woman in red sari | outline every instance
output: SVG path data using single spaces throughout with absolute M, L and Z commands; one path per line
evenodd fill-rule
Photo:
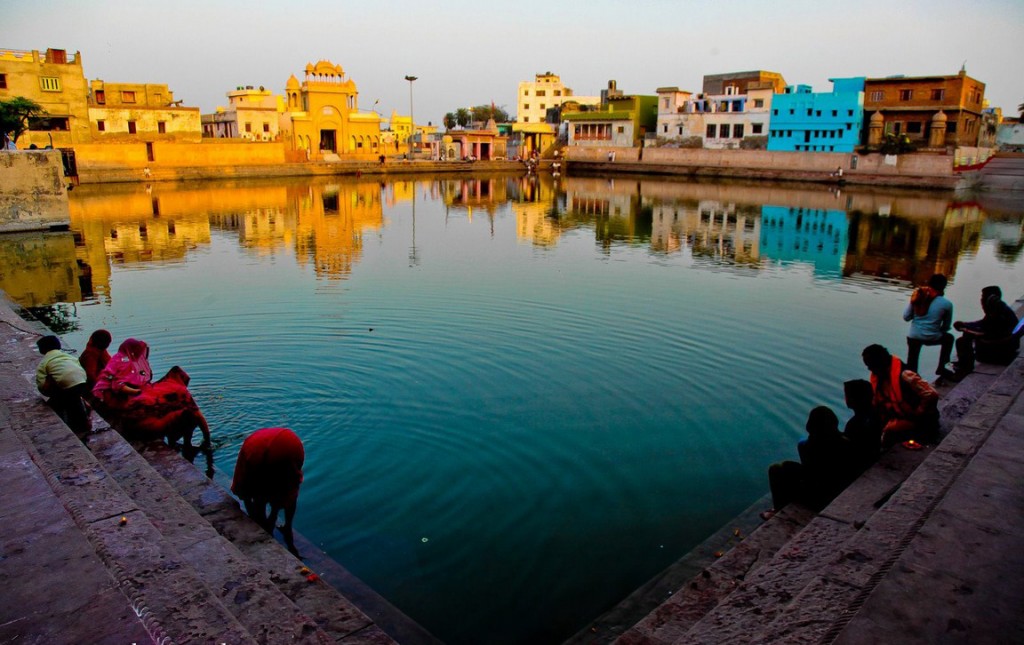
M 103 328 L 92 333 L 86 346 L 79 356 L 79 361 L 86 373 L 87 378 L 86 382 L 91 390 L 95 384 L 97 378 L 102 370 L 111 359 L 108 349 L 112 341 L 111 333 Z
M 100 403 L 105 417 L 119 428 L 121 432 L 130 438 L 153 439 L 164 437 L 172 444 L 183 438 L 185 446 L 191 446 L 192 434 L 198 425 L 203 435 L 203 446 L 210 445 L 210 432 L 207 422 L 187 388 L 189 377 L 180 367 L 174 366 L 160 381 L 152 382 L 152 371 L 148 361 L 149 347 L 144 341 L 130 338 L 125 340 L 100 374 L 93 389 L 93 395 Z
M 248 515 L 268 532 L 272 534 L 280 510 L 284 510 L 284 524 L 280 529 L 286 545 L 293 554 L 298 555 L 294 542 L 292 526 L 300 487 L 303 480 L 304 448 L 302 442 L 292 430 L 285 428 L 262 428 L 245 439 L 240 450 L 233 477 L 231 489 L 242 501 Z M 268 504 L 270 508 L 269 516 L 267 512 Z

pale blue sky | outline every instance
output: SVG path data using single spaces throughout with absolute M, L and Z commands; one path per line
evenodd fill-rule
M 378 110 L 387 118 L 393 109 L 408 114 L 409 86 L 403 76 L 415 74 L 414 102 L 416 121 L 438 123 L 446 111 L 493 101 L 514 114 L 517 84 L 547 70 L 557 74 L 579 95 L 596 95 L 613 78 L 626 93 L 652 94 L 659 85 L 699 91 L 703 74 L 759 69 L 781 72 L 790 84 L 803 83 L 827 91 L 829 77 L 956 74 L 965 60 L 968 73 L 987 84 L 986 97 L 1012 115 L 1024 100 L 1024 0 L 909 0 L 772 0 L 523 0 L 493 4 L 482 0 L 309 0 L 292 4 L 275 0 L 136 0 L 37 0 L 4 4 L 0 47 L 16 49 L 64 48 L 82 53 L 86 77 L 108 81 L 166 83 L 185 104 L 208 112 L 226 103 L 225 92 L 239 85 L 262 85 L 281 93 L 290 73 L 301 79 L 306 63 L 326 58 L 340 64 L 358 87 L 360 108 L 369 109 L 379 100 Z

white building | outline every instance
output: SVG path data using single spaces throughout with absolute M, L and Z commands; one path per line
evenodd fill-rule
M 686 92 L 674 87 L 659 88 L 657 136 L 661 143 L 681 142 L 691 137 L 701 137 L 704 148 L 715 149 L 739 148 L 743 139 L 751 137 L 768 137 L 771 104 L 774 90 L 770 83 L 750 83 L 746 94 L 740 94 L 735 86 L 727 86 L 724 94 L 711 95 Z
M 282 96 L 275 94 L 261 86 L 257 90 L 252 86 L 238 86 L 236 90 L 227 92 L 229 103 L 228 108 L 218 107 L 216 113 L 202 115 L 203 136 L 214 138 L 239 138 L 255 141 L 271 141 L 277 139 L 280 129 L 280 118 L 284 111 L 284 101 Z
M 574 101 L 582 105 L 600 105 L 600 98 L 593 96 L 575 96 L 571 88 L 565 86 L 558 75 L 548 72 L 541 74 L 536 74 L 534 82 L 524 81 L 519 83 L 517 97 L 517 122 L 525 124 L 546 123 L 546 113 L 549 108 L 558 107 L 567 101 Z

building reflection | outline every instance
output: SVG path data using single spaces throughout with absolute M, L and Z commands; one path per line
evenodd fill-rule
M 805 263 L 821 276 L 874 278 L 918 284 L 936 271 L 954 277 L 959 254 L 976 250 L 981 238 L 981 225 L 985 218 L 978 204 L 951 202 L 943 195 L 914 192 L 876 193 L 780 185 L 760 186 L 598 178 L 565 179 L 567 213 L 559 224 L 589 222 L 602 245 L 624 237 L 633 243 L 648 243 L 652 253 L 669 254 L 686 252 L 695 257 L 747 267 L 763 267 L 773 263 Z
M 738 185 L 643 179 L 553 178 L 548 175 L 424 178 L 389 181 L 352 179 L 312 182 L 252 182 L 81 187 L 70 194 L 71 232 L 11 235 L 0 238 L 0 285 L 17 303 L 30 307 L 91 300 L 110 301 L 112 267 L 186 261 L 191 252 L 233 235 L 242 249 L 260 256 L 293 254 L 298 264 L 311 267 L 320 279 L 346 279 L 363 256 L 364 235 L 385 229 L 385 211 L 407 203 L 413 212 L 410 262 L 422 261 L 415 237 L 416 205 L 444 206 L 446 217 L 471 217 L 485 212 L 494 233 L 494 222 L 511 212 L 518 241 L 542 247 L 556 247 L 565 233 L 585 228 L 605 254 L 623 246 L 647 248 L 650 253 L 757 270 L 777 263 L 806 264 L 823 277 L 920 283 L 936 271 L 955 277 L 959 256 L 976 251 L 982 239 L 996 239 L 998 258 L 1013 263 L 1024 249 L 1024 228 L 1019 217 L 1006 216 L 991 222 L 976 202 L 950 202 L 942 195 L 919 192 L 872 193 L 785 185 Z
M 50 233 L 19 233 L 0 236 L 0 287 L 15 302 L 24 307 L 31 308 L 49 305 L 58 302 L 78 302 L 93 295 L 91 270 L 76 258 L 75 236 L 69 232 Z

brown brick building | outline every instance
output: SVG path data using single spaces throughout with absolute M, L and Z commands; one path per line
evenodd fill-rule
M 941 76 L 866 78 L 864 92 L 864 110 L 866 127 L 875 111 L 881 113 L 884 120 L 884 132 L 895 134 L 907 134 L 910 139 L 927 146 L 933 118 L 941 111 L 946 117 L 946 129 L 943 145 L 977 146 L 981 129 L 985 84 L 968 76 L 962 69 L 957 75 Z

